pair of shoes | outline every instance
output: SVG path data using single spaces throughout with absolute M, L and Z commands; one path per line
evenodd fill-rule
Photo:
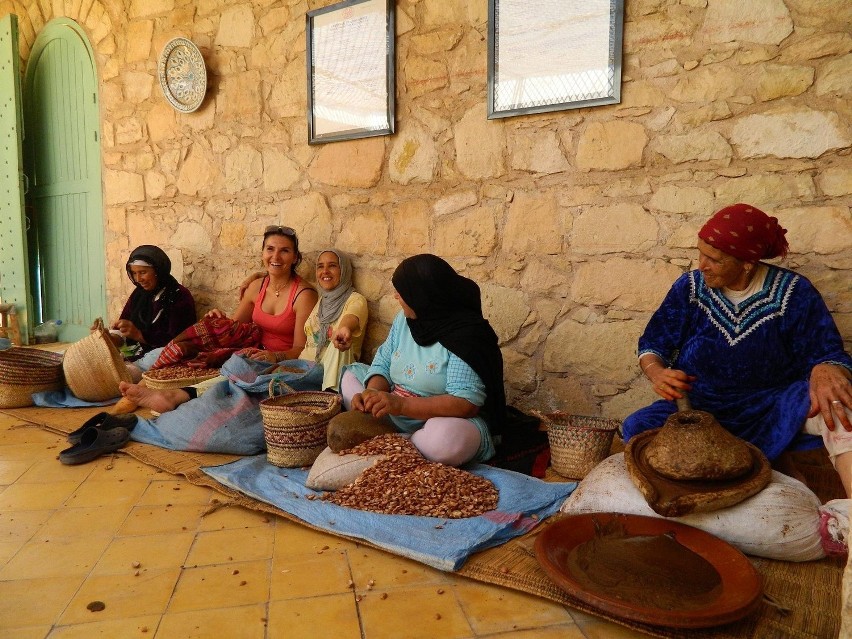
M 86 431 L 92 428 L 105 431 L 121 427 L 131 431 L 135 426 L 139 418 L 133 413 L 117 415 L 112 415 L 105 412 L 100 412 L 88 420 L 81 426 L 68 435 L 67 440 L 70 443 L 75 444 L 80 442 L 82 437 Z
M 125 445 L 130 439 L 130 432 L 126 427 L 116 426 L 106 430 L 96 427 L 90 427 L 85 430 L 77 443 L 59 453 L 60 462 L 67 465 L 83 464 L 93 460 L 102 455 L 117 450 Z

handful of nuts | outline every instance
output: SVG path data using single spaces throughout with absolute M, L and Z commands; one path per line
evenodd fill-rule
M 339 454 L 376 455 L 385 456 L 363 472 L 355 482 L 333 493 L 326 493 L 322 499 L 342 506 L 379 513 L 427 516 L 448 519 L 474 517 L 496 508 L 499 495 L 498 490 L 489 480 L 459 469 L 426 460 L 408 439 L 398 434 L 385 434 L 373 438 Z

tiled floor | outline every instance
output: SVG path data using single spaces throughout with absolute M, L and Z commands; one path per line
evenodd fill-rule
M 67 445 L 62 438 L 0 413 L 0 637 L 27 639 L 116 638 L 134 637 L 187 639 L 191 637 L 385 639 L 511 637 L 521 639 L 639 638 L 645 636 L 536 597 L 458 577 L 281 519 L 237 507 L 221 507 L 221 495 L 152 468 L 120 453 L 82 466 L 62 466 L 56 456 Z M 103 611 L 88 610 L 96 600 L 104 604 Z

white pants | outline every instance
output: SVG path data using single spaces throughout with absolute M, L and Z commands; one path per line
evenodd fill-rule
M 803 428 L 803 431 L 808 434 L 821 436 L 823 440 L 831 461 L 833 465 L 837 456 L 843 453 L 852 451 L 852 432 L 846 431 L 835 416 L 835 430 L 831 432 L 828 428 L 822 415 L 818 414 L 817 416 L 807 419 Z M 843 407 L 848 417 L 852 418 L 852 411 Z M 838 409 L 833 408 L 836 414 Z

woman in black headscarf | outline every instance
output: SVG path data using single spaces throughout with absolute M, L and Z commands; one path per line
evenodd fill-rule
M 124 350 L 126 359 L 135 359 L 148 351 L 165 345 L 178 334 L 196 321 L 195 303 L 192 294 L 171 275 L 171 261 L 163 250 L 154 245 L 142 245 L 133 250 L 126 264 L 126 271 L 135 288 L 125 305 L 119 319 L 111 326 L 114 341 L 129 347 Z
M 398 430 L 412 434 L 412 442 L 428 460 L 456 466 L 472 460 L 485 461 L 494 455 L 496 441 L 503 432 L 506 415 L 502 357 L 495 332 L 482 314 L 480 291 L 477 283 L 460 275 L 443 259 L 431 254 L 421 254 L 404 260 L 393 273 L 392 281 L 402 310 L 394 320 L 389 336 L 379 348 L 371 366 L 355 365 L 347 369 L 341 381 L 341 391 L 347 408 L 368 412 L 379 418 L 387 416 Z

